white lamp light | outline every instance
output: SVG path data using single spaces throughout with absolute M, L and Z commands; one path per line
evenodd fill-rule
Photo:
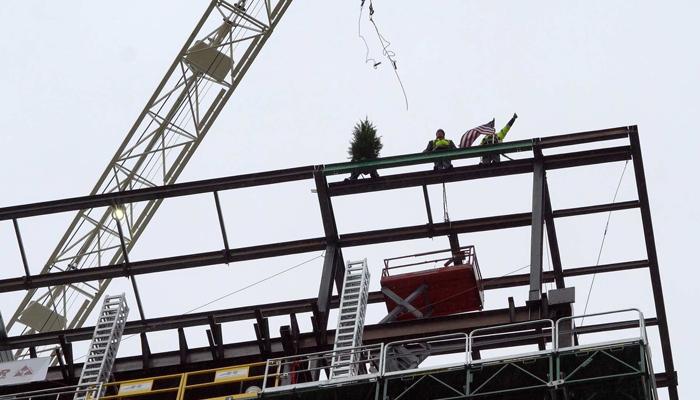
M 114 207 L 112 214 L 113 218 L 116 220 L 120 220 L 124 219 L 125 215 L 125 210 L 121 207 Z

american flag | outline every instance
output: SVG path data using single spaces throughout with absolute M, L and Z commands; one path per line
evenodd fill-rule
M 463 134 L 460 141 L 459 148 L 465 148 L 471 146 L 476 139 L 480 135 L 491 135 L 495 134 L 495 120 L 493 120 L 488 123 L 469 130 Z

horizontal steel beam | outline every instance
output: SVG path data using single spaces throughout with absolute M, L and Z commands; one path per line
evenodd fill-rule
M 0 208 L 0 221 L 100 207 L 111 206 L 212 192 L 302 180 L 313 178 L 313 171 L 320 166 L 305 166 L 294 168 L 241 175 L 120 192 L 86 196 Z M 428 179 L 429 184 L 531 172 L 532 159 L 488 165 L 457 168 L 452 172 L 436 175 L 430 171 L 426 173 L 400 174 L 378 180 L 380 190 L 386 190 L 402 187 L 415 186 L 414 179 Z M 629 145 L 621 147 L 555 155 L 545 157 L 546 168 L 551 169 L 584 165 L 599 162 L 610 162 L 619 159 L 628 159 Z M 538 139 L 542 148 L 549 148 L 621 138 L 628 136 L 629 128 L 624 127 L 597 131 L 555 136 Z M 533 139 L 484 147 L 478 147 L 447 152 L 437 158 L 463 158 L 470 156 L 520 150 L 532 147 Z M 399 164 L 408 159 L 416 158 L 420 163 L 431 162 L 431 155 L 414 154 L 405 156 L 388 157 L 371 161 L 371 163 Z M 363 181 L 355 181 L 343 188 L 334 190 L 340 184 L 331 184 L 331 196 L 363 192 L 372 190 L 356 190 L 363 185 Z M 364 164 L 353 163 L 328 164 L 324 167 L 324 173 L 338 173 L 356 169 Z
M 363 340 L 364 345 L 430 336 L 443 333 L 466 332 L 479 328 L 510 323 L 510 309 L 502 309 L 466 314 L 393 323 L 389 324 L 365 325 Z M 271 353 L 265 356 L 261 354 L 257 341 L 242 342 L 224 345 L 224 357 L 218 363 L 214 361 L 210 347 L 190 349 L 187 354 L 188 363 L 182 366 L 179 351 L 173 351 L 161 353 L 152 353 L 149 358 L 152 367 L 148 372 L 149 376 L 182 372 L 212 367 L 216 365 L 234 365 L 265 361 L 268 358 L 280 357 L 284 355 L 282 341 L 280 337 L 271 339 Z M 143 376 L 143 364 L 141 356 L 118 358 L 113 366 L 113 372 L 117 380 L 129 379 Z M 316 341 L 313 333 L 304 333 L 299 336 L 298 348 L 300 354 L 317 351 Z M 529 312 L 526 307 L 517 307 L 515 315 L 517 321 L 526 321 L 529 317 Z M 48 379 L 62 380 L 60 368 L 51 368 Z M 333 343 L 335 330 L 328 330 L 329 343 Z M 76 365 L 76 376 L 82 372 L 82 365 Z
M 480 157 L 493 154 L 497 154 L 510 153 L 531 150 L 534 142 L 539 139 L 525 140 L 495 144 L 487 146 L 477 146 L 465 148 L 426 153 L 418 153 L 396 156 L 380 158 L 359 162 L 346 162 L 326 165 L 323 169 L 323 175 L 331 175 L 371 169 L 391 168 L 435 162 L 441 160 L 451 160 Z
M 465 233 L 522 227 L 531 225 L 532 213 L 513 214 L 465 220 L 434 224 L 432 226 L 420 225 L 340 235 L 340 243 L 342 247 L 348 247 L 416 239 Z M 568 217 L 572 216 L 613 211 L 621 209 L 633 208 L 634 204 L 629 202 L 622 205 L 612 203 L 593 206 L 558 210 L 553 212 L 554 219 L 563 216 Z
M 552 216 L 555 218 L 571 217 L 604 212 L 617 211 L 632 209 L 640 207 L 640 202 L 637 200 L 628 201 L 608 204 L 597 205 L 553 211 Z
M 382 158 L 360 162 L 348 162 L 326 165 L 323 170 L 324 175 L 330 175 L 362 170 L 387 168 L 391 168 L 432 162 L 440 160 L 453 160 L 465 158 L 474 158 L 492 154 L 500 154 L 532 150 L 534 144 L 538 143 L 542 148 L 552 148 L 624 138 L 629 135 L 630 127 L 620 127 L 609 129 L 555 136 L 536 139 L 502 143 L 486 146 L 477 146 L 425 154 L 421 153 Z
M 506 161 L 498 163 L 473 165 L 454 168 L 446 171 L 437 171 L 431 170 L 385 176 L 377 178 L 329 183 L 329 195 L 338 196 L 428 185 L 521 174 L 533 172 L 534 158 L 520 160 Z M 630 146 L 620 146 L 611 148 L 599 149 L 545 156 L 544 165 L 546 170 L 550 170 L 629 160 L 632 154 Z
M 317 298 L 305 299 L 203 312 L 169 317 L 152 318 L 141 321 L 131 321 L 126 324 L 124 334 L 129 335 L 197 326 L 204 326 L 209 324 L 209 317 L 213 316 L 217 322 L 222 323 L 256 319 L 255 310 L 259 308 L 264 316 L 268 317 L 312 312 L 312 304 Z M 59 336 L 63 336 L 67 342 L 83 341 L 91 339 L 95 327 L 86 327 L 76 329 L 10 337 L 0 342 L 0 351 L 59 344 Z M 586 267 L 573 268 L 564 270 L 564 276 L 569 277 L 645 268 L 649 265 L 646 260 Z M 484 290 L 490 290 L 521 286 L 527 286 L 529 282 L 529 274 L 522 274 L 484 279 Z M 380 290 L 369 294 L 368 304 L 384 303 L 384 295 Z M 554 273 L 550 271 L 544 273 L 544 282 L 554 281 Z M 338 296 L 333 296 L 331 300 L 331 309 L 338 308 Z
M 540 138 L 539 146 L 543 149 L 588 143 L 596 142 L 600 141 L 620 139 L 628 137 L 632 127 L 620 127 L 601 130 L 584 132 L 553 136 Z
M 147 201 L 220 191 L 309 179 L 313 178 L 314 166 L 301 167 L 205 180 L 112 193 L 92 195 L 9 207 L 0 208 L 0 221 L 86 209 L 100 207 L 121 205 L 136 202 Z
M 676 370 L 669 373 L 665 372 L 655 373 L 655 377 L 656 383 L 658 388 L 665 388 L 678 385 L 677 374 Z
M 325 238 L 320 238 L 310 239 L 249 247 L 229 250 L 227 258 L 226 250 L 216 251 L 141 261 L 132 261 L 128 264 L 116 264 L 105 266 L 35 275 L 30 276 L 28 280 L 23 278 L 15 278 L 0 280 L 0 293 L 44 287 L 139 275 L 221 264 L 317 251 L 325 250 Z
M 0 293 L 45 287 L 161 272 L 266 258 L 325 250 L 327 243 L 324 237 L 277 243 L 229 250 L 227 255 L 225 250 L 141 261 L 131 261 L 128 265 L 120 264 L 35 275 L 0 280 Z M 465 220 L 436 224 L 431 226 L 423 225 L 340 235 L 339 243 L 340 247 L 350 247 L 464 233 L 529 226 L 531 222 L 531 213 L 521 213 L 508 215 Z M 563 216 L 568 217 L 589 214 L 593 212 L 605 212 L 630 208 L 634 204 L 621 205 L 616 203 L 560 210 L 554 211 L 554 217 Z
M 633 261 L 602 265 L 565 269 L 563 271 L 563 277 L 570 277 L 594 274 L 630 270 L 644 268 L 648 268 L 648 260 L 639 260 Z M 525 286 L 529 284 L 529 274 L 521 274 L 517 275 L 512 275 L 495 278 L 488 278 L 483 280 L 484 289 L 487 290 L 507 288 L 512 287 Z M 555 282 L 555 275 L 554 271 L 546 271 L 543 275 L 543 283 Z
M 310 298 L 283 302 L 272 303 L 196 313 L 147 319 L 142 321 L 127 321 L 123 335 L 130 335 L 198 326 L 209 326 L 209 317 L 213 316 L 217 323 L 224 323 L 247 320 L 256 320 L 255 310 L 260 310 L 263 316 L 268 317 L 312 312 L 312 303 L 318 299 Z M 83 328 L 26 335 L 12 336 L 0 342 L 0 349 L 16 349 L 59 344 L 59 336 L 63 336 L 67 342 L 74 342 L 90 340 L 94 332 L 94 327 L 83 327 Z M 378 291 L 369 293 L 368 304 L 384 302 L 383 294 Z M 339 302 L 339 296 L 333 296 L 331 300 L 331 308 L 338 308 Z
M 223 346 L 224 359 L 214 362 L 210 347 L 189 349 L 187 356 L 188 363 L 182 365 L 179 351 L 152 353 L 149 357 L 152 368 L 144 375 L 142 358 L 138 356 L 120 358 L 116 360 L 113 370 L 116 380 L 133 379 L 195 370 L 225 365 L 234 365 L 265 361 L 266 359 L 284 356 L 283 347 L 281 338 L 271 338 L 271 354 L 262 355 L 257 341 L 228 344 Z M 366 345 L 402 340 L 417 339 L 430 336 L 454 333 L 469 333 L 475 329 L 508 324 L 512 322 L 509 308 L 442 317 L 374 325 L 366 325 L 362 341 Z M 318 351 L 313 333 L 304 333 L 299 336 L 298 349 L 299 354 L 309 353 Z M 602 332 L 614 329 L 628 329 L 633 327 L 636 321 L 622 321 L 617 323 L 588 326 L 586 333 Z M 503 348 L 533 343 L 539 338 L 532 338 L 531 333 L 525 332 L 522 339 L 514 336 L 509 342 L 488 345 L 489 348 Z M 524 322 L 529 320 L 530 313 L 526 306 L 515 308 L 515 322 Z M 50 369 L 48 380 L 62 380 L 60 368 L 55 367 Z M 333 344 L 335 331 L 328 330 L 329 343 Z M 657 325 L 654 318 L 645 320 L 648 326 Z M 83 365 L 76 365 L 76 375 L 80 374 Z

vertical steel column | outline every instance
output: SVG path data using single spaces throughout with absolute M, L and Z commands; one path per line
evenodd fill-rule
M 532 213 L 531 236 L 530 288 L 528 299 L 531 302 L 539 302 L 541 299 L 542 287 L 543 253 L 544 216 L 545 200 L 545 171 L 542 159 L 542 154 L 538 144 L 534 146 L 535 158 L 533 177 L 533 192 Z
M 328 184 L 326 179 L 322 172 L 322 167 L 318 167 L 314 173 L 314 177 L 324 229 L 325 237 L 327 243 L 337 243 L 339 238 L 330 195 L 328 193 Z M 344 272 L 341 268 L 333 275 L 338 293 L 340 293 L 343 284 Z M 342 252 L 339 247 L 337 249 L 339 258 L 335 261 L 343 264 Z
M 557 289 L 565 288 L 565 284 L 558 241 L 553 215 L 550 195 L 547 181 L 545 176 L 545 219 L 547 232 L 547 236 L 552 259 L 552 266 L 555 277 L 555 280 Z
M 671 400 L 678 400 L 677 379 L 673 361 L 669 332 L 659 268 L 649 202 L 638 131 L 636 126 L 632 126 L 629 133 L 629 137 L 632 150 L 633 162 L 643 228 L 648 256 L 648 263 L 653 292 L 656 313 L 666 375 L 669 382 L 668 391 Z
M 318 328 L 320 332 L 323 344 L 327 344 L 325 330 L 326 332 L 330 308 L 333 289 L 334 277 L 337 273 L 337 257 L 340 252 L 336 243 L 327 244 L 320 285 L 317 305 L 319 313 L 317 320 Z
M 328 193 L 328 183 L 320 167 L 314 173 L 314 177 L 324 230 L 325 236 L 327 243 L 323 268 L 319 291 L 318 302 L 319 316 L 321 320 L 317 321 L 321 336 L 325 339 L 325 330 L 327 329 L 328 317 L 333 289 L 333 283 L 335 282 L 339 295 L 341 293 L 344 275 L 344 271 L 342 267 L 339 268 L 342 258 L 341 250 L 337 244 L 338 240 L 338 233 L 333 211 L 331 199 Z

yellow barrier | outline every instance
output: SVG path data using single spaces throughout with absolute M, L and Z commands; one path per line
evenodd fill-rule
M 249 389 L 261 388 L 264 376 L 265 362 L 213 369 L 127 381 L 113 382 L 105 384 L 105 396 L 101 396 L 101 400 L 122 399 L 145 399 L 154 394 L 161 394 L 158 399 L 187 400 L 228 400 L 252 398 L 257 397 L 257 391 L 250 393 L 244 393 Z

